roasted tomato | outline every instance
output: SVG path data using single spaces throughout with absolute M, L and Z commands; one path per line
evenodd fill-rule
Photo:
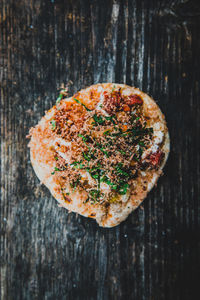
M 152 153 L 148 156 L 148 161 L 149 161 L 151 165 L 155 167 L 160 165 L 164 156 L 164 153 L 160 150 L 156 151 L 158 152 Z
M 114 91 L 110 94 L 109 95 L 106 91 L 104 94 L 105 99 L 104 100 L 104 109 L 110 114 L 111 114 L 117 110 L 117 108 L 119 108 L 122 101 L 121 93 L 120 88 L 118 91 Z
M 130 95 L 132 96 L 128 96 L 125 101 L 126 104 L 131 107 L 137 104 L 142 105 L 143 103 L 143 102 L 142 98 L 138 95 Z

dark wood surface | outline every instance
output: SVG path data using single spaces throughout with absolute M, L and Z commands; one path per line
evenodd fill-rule
M 0 51 L 1 119 L 1 300 L 44 299 L 97 300 L 124 299 L 144 300 L 153 299 L 181 299 L 195 300 L 199 298 L 200 271 L 199 253 L 200 248 L 199 214 L 200 178 L 200 1 L 174 0 L 90 1 L 0 0 Z M 56 202 L 45 187 L 41 186 L 31 166 L 26 136 L 28 132 L 54 103 L 61 85 L 67 84 L 71 94 L 82 88 L 98 82 L 111 82 L 126 83 L 138 87 L 152 96 L 157 102 L 166 116 L 171 138 L 171 153 L 164 171 L 164 175 L 140 208 L 130 215 L 128 219 L 119 226 L 112 229 L 99 228 L 94 221 L 74 214 L 58 207 Z

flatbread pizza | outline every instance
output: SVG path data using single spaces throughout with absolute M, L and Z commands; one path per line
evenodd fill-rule
M 29 144 L 32 164 L 36 174 L 41 182 L 47 187 L 62 207 L 81 215 L 95 219 L 100 226 L 107 227 L 113 227 L 125 220 L 130 213 L 138 207 L 158 180 L 168 156 L 170 144 L 168 131 L 164 116 L 153 99 L 138 89 L 122 84 L 104 83 L 93 85 L 80 91 L 71 97 L 67 98 L 65 89 L 61 93 L 55 104 L 45 115 L 35 127 L 30 130 L 31 139 Z

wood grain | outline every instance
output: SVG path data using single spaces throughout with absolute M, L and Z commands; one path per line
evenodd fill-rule
M 11 300 L 24 299 L 68 299 L 72 300 L 93 299 L 143 299 L 197 299 L 195 295 L 199 291 L 200 263 L 199 259 L 200 241 L 199 219 L 200 171 L 200 30 L 200 1 L 174 0 L 166 1 L 130 0 L 85 1 L 37 0 L 0 0 L 0 31 L 1 141 L 1 299 Z M 54 103 L 61 85 L 69 85 L 69 94 L 97 82 L 113 82 L 126 83 L 138 87 L 152 96 L 166 115 L 171 138 L 171 153 L 162 178 L 140 208 L 130 215 L 128 219 L 119 226 L 112 229 L 100 229 L 94 221 L 69 213 L 58 207 L 46 188 L 40 185 L 31 167 L 26 136 L 29 130 Z

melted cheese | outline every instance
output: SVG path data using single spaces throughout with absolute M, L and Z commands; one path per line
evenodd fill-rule
M 109 115 L 103 108 L 102 110 L 102 106 L 104 101 L 104 93 L 103 95 L 104 91 L 103 87 L 99 86 L 97 91 L 102 93 L 100 95 L 100 100 L 97 105 L 96 107 L 96 111 L 97 110 L 101 111 L 104 115 L 109 116 Z
M 158 122 L 154 124 L 153 127 L 153 132 L 154 132 L 153 136 L 154 142 L 155 144 L 159 144 L 163 141 L 164 135 L 164 125 L 160 122 Z
M 68 142 L 61 138 L 57 138 L 53 141 L 53 145 L 58 154 L 69 164 L 71 163 L 71 154 L 70 156 L 71 149 L 66 153 L 62 152 L 61 150 L 61 146 L 65 146 L 69 148 L 71 148 L 71 142 Z M 58 145 L 59 143 L 59 147 Z
M 157 152 L 159 148 L 159 143 L 160 145 L 163 141 L 164 137 L 164 125 L 160 122 L 156 122 L 158 123 L 153 124 L 153 138 L 150 144 L 150 146 L 142 155 L 142 159 L 145 159 L 148 155 L 152 153 L 156 153 Z
M 109 185 L 103 182 L 100 184 L 100 189 L 103 193 L 107 194 L 111 192 L 111 189 Z
M 54 140 L 54 144 L 58 143 L 62 146 L 71 147 L 71 142 L 68 142 L 61 138 L 57 138 Z

